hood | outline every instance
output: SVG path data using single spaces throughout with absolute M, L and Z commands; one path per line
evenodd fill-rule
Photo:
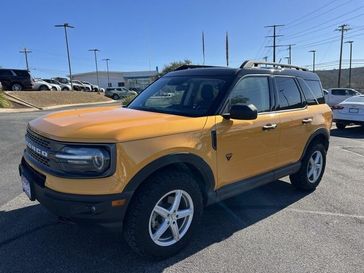
M 52 113 L 34 120 L 29 123 L 30 129 L 39 134 L 49 138 L 61 141 L 106 143 L 121 142 L 167 135 L 195 131 L 201 130 L 206 122 L 206 117 L 197 118 L 142 111 L 125 108 L 118 106 L 99 107 L 70 110 Z

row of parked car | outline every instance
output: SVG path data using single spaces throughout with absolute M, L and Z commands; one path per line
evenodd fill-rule
M 98 86 L 85 81 L 72 80 L 72 84 L 68 78 L 58 77 L 47 79 L 32 78 L 28 70 L 14 69 L 6 69 L 0 68 L 0 81 L 4 90 L 10 90 L 14 91 L 29 90 L 45 91 L 49 90 L 58 91 L 68 91 L 72 90 L 81 91 L 96 91 L 94 92 L 105 91 Z
M 325 101 L 331 108 L 333 112 L 333 120 L 336 124 L 336 127 L 340 130 L 346 129 L 346 126 L 354 124 L 355 125 L 360 125 L 364 126 L 364 95 L 358 91 L 354 89 L 348 88 L 331 88 L 333 89 L 324 90 Z

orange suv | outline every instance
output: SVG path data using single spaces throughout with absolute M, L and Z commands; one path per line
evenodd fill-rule
M 197 66 L 183 66 L 157 80 L 142 92 L 126 107 L 113 106 L 71 110 L 53 113 L 31 121 L 28 126 L 26 136 L 26 148 L 19 168 L 23 189 L 31 200 L 37 200 L 56 215 L 74 222 L 93 223 L 116 227 L 122 230 L 131 248 L 142 255 L 160 258 L 172 255 L 181 249 L 189 241 L 200 219 L 204 207 L 288 175 L 293 185 L 302 190 L 315 190 L 324 174 L 332 116 L 331 110 L 325 103 L 320 81 L 317 75 L 302 68 L 287 65 L 247 61 L 238 69 L 219 67 Z

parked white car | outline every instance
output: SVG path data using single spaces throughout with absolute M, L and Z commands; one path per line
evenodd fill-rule
M 114 99 L 112 100 L 117 100 L 130 96 L 135 96 L 138 94 L 134 91 L 131 91 L 124 87 L 110 87 L 105 89 L 105 96 Z
M 59 82 L 59 81 L 52 79 L 43 79 L 43 80 L 52 85 L 57 85 L 59 86 L 61 91 L 69 91 L 71 90 L 71 86 L 68 84 L 64 84 Z M 58 88 L 57 89 L 59 92 Z
M 92 91 L 93 91 L 93 87 L 91 83 L 85 81 L 81 81 L 81 82 L 83 85 L 85 89 L 84 90 L 89 92 Z
M 354 89 L 346 88 L 331 88 L 327 90 L 327 94 L 326 92 L 324 92 L 325 96 L 325 100 L 326 102 L 329 106 L 333 106 L 338 104 L 347 99 L 353 96 L 360 95 L 361 93 Z
M 39 91 L 48 91 L 52 90 L 52 85 L 46 82 L 41 79 L 34 79 L 33 88 L 32 90 Z
M 346 126 L 352 124 L 360 125 L 364 126 L 364 95 L 360 95 L 356 96 L 353 96 L 338 104 L 332 107 L 333 113 L 333 121 L 336 122 L 337 129 L 345 129 Z

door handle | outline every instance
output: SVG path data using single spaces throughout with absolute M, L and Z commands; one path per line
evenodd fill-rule
M 263 130 L 271 130 L 276 128 L 277 126 L 277 124 L 272 123 L 274 124 L 268 123 L 270 124 L 267 124 L 263 126 Z
M 306 118 L 302 120 L 302 123 L 305 124 L 312 123 L 313 119 L 311 118 Z

